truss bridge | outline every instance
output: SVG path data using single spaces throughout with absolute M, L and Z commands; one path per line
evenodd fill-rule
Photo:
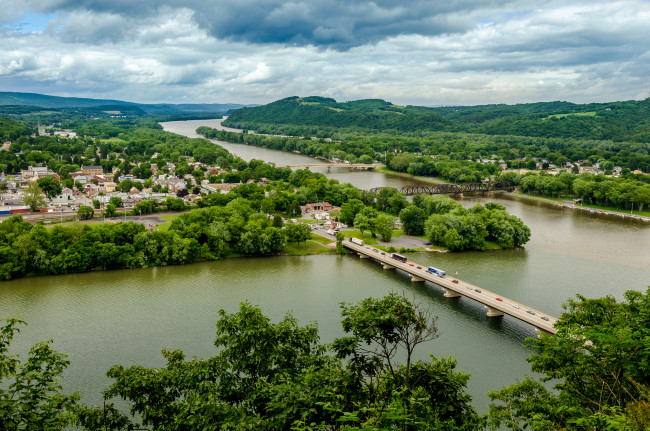
M 438 194 L 458 194 L 479 192 L 502 191 L 506 191 L 510 192 L 514 191 L 514 185 L 507 181 L 496 181 L 494 182 L 471 183 L 457 184 L 450 184 L 444 183 L 425 186 L 421 185 L 406 186 L 402 187 L 399 191 L 409 196 L 420 194 L 427 194 L 431 195 Z M 388 187 L 376 187 L 369 190 L 375 192 Z

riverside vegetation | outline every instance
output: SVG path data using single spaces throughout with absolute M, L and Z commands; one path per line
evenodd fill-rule
M 106 373 L 113 383 L 103 392 L 107 403 L 103 408 L 81 404 L 79 393 L 65 394 L 58 380 L 71 362 L 51 348 L 51 340 L 34 345 L 25 361 L 10 352 L 10 344 L 23 321 L 8 318 L 0 329 L 0 422 L 4 429 L 62 430 L 73 424 L 85 430 L 123 430 L 127 429 L 178 430 L 192 429 L 211 430 L 244 429 L 293 430 L 476 430 L 506 428 L 514 430 L 646 430 L 650 425 L 649 349 L 643 348 L 650 338 L 650 289 L 645 293 L 629 291 L 621 303 L 612 298 L 569 300 L 557 325 L 558 333 L 527 340 L 534 351 L 529 360 L 537 376 L 489 393 L 492 402 L 488 415 L 480 415 L 472 408 L 465 388 L 470 376 L 456 369 L 455 359 L 431 357 L 425 361 L 412 361 L 412 352 L 425 342 L 432 342 L 439 334 L 432 312 L 395 293 L 382 298 L 368 298 L 356 304 L 341 304 L 343 336 L 326 345 L 320 342 L 316 323 L 300 326 L 291 313 L 275 324 L 255 306 L 243 302 L 235 314 L 220 310 L 215 342 L 220 351 L 212 358 L 187 358 L 181 350 L 163 349 L 166 366 L 159 368 L 115 365 Z M 140 425 L 114 406 L 112 399 L 124 399 Z M 543 382 L 553 381 L 552 392 Z

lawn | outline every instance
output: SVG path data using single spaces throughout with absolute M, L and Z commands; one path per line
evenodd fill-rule
M 180 214 L 175 214 L 171 215 L 161 215 L 160 217 L 167 221 L 164 223 L 160 223 L 158 226 L 159 231 L 167 231 L 171 225 L 172 220 L 180 216 Z
M 312 219 L 311 219 L 300 218 L 296 219 L 299 223 L 308 224 L 324 224 L 325 222 L 320 220 Z
M 332 251 L 332 249 L 324 245 L 332 242 L 330 239 L 311 233 L 311 239 L 300 243 L 300 245 L 296 242 L 288 242 L 285 253 L 291 255 L 307 255 L 328 253 Z
M 563 118 L 569 116 L 596 116 L 596 112 L 594 111 L 591 111 L 587 112 L 572 113 L 564 114 L 553 114 L 548 116 L 547 119 L 550 118 Z

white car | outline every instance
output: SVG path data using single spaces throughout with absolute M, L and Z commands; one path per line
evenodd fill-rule
M 521 307 L 517 304 L 512 304 L 513 307 L 517 309 L 518 309 Z

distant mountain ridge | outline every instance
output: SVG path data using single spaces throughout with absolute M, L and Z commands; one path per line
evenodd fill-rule
M 309 133 L 316 128 L 322 133 L 332 134 L 338 129 L 360 129 L 378 132 L 395 131 L 401 133 L 415 133 L 423 131 L 461 132 L 494 135 L 509 135 L 567 139 L 571 138 L 621 141 L 650 142 L 650 99 L 602 103 L 578 104 L 558 101 L 508 105 L 457 106 L 435 107 L 413 106 L 401 106 L 379 99 L 370 99 L 345 102 L 319 96 L 303 97 L 293 96 L 261 106 L 236 110 L 229 116 L 223 125 L 275 134 Z
M 147 113 L 157 113 L 155 114 L 186 112 L 198 112 L 205 113 L 209 112 L 220 113 L 226 113 L 244 107 L 252 107 L 258 105 L 250 105 L 230 103 L 218 104 L 143 104 L 118 100 L 52 96 L 35 93 L 5 92 L 0 92 L 0 106 L 31 106 L 60 109 L 65 108 L 84 108 L 104 106 L 123 106 L 136 107 L 141 109 Z

